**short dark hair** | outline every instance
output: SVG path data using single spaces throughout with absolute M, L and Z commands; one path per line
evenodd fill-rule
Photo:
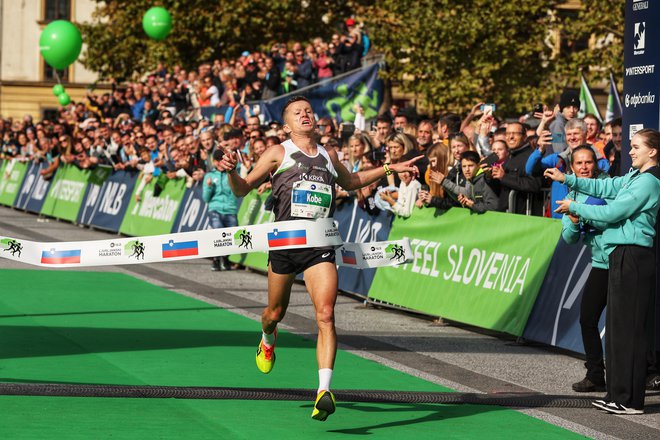
M 478 153 L 475 151 L 468 150 L 460 154 L 460 159 L 462 160 L 466 160 L 475 163 L 479 163 L 481 159 Z
M 444 126 L 446 125 L 448 128 L 448 133 L 454 133 L 460 131 L 462 121 L 459 115 L 452 113 L 447 113 L 439 118 L 439 123 Z
M 282 114 L 281 115 L 283 121 L 287 110 L 289 106 L 297 102 L 303 101 L 309 103 L 311 106 L 311 102 L 305 97 L 301 95 L 299 95 L 291 98 L 287 101 L 282 110 Z
M 392 124 L 392 120 L 389 116 L 385 115 L 381 115 L 377 117 L 376 122 L 384 122 L 390 125 Z

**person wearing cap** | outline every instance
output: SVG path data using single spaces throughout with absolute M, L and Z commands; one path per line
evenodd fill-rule
M 554 121 L 550 124 L 549 129 L 553 136 L 552 149 L 554 153 L 560 153 L 567 148 L 567 144 L 565 140 L 565 134 L 564 127 L 566 122 L 576 117 L 580 107 L 580 102 L 579 95 L 576 91 L 566 90 L 561 94 L 559 105 L 559 111 L 556 116 Z

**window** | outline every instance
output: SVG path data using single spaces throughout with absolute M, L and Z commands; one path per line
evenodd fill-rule
M 71 20 L 71 0 L 45 0 L 44 21 L 48 22 L 61 19 L 64 20 Z
M 55 70 L 42 59 L 43 67 L 43 77 L 45 81 L 57 81 L 55 74 Z M 65 68 L 67 69 L 57 71 L 60 81 L 65 82 L 69 81 L 69 68 Z

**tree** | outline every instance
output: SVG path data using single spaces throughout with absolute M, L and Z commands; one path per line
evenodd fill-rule
M 172 14 L 173 30 L 164 41 L 157 42 L 149 39 L 142 29 L 142 16 L 154 3 L 149 0 L 125 0 L 105 1 L 97 0 L 98 4 L 91 23 L 84 23 L 81 27 L 86 48 L 81 61 L 89 69 L 96 72 L 103 78 L 129 79 L 154 69 L 159 61 L 169 65 L 178 64 L 187 69 L 194 69 L 203 61 L 209 61 L 215 58 L 236 56 L 245 50 L 268 49 L 267 45 L 273 42 L 307 41 L 316 36 L 327 37 L 334 29 L 321 21 L 321 17 L 340 18 L 348 16 L 350 3 L 327 0 L 318 1 L 306 0 L 223 0 L 216 2 L 205 0 L 166 0 L 159 3 Z
M 559 21 L 560 30 L 567 50 L 561 53 L 557 60 L 555 78 L 558 86 L 580 87 L 578 73 L 582 69 L 589 80 L 595 82 L 607 79 L 611 70 L 618 78 L 623 78 L 624 54 L 624 48 L 623 44 L 625 20 L 624 21 L 625 0 L 592 0 L 575 14 L 561 17 Z
M 478 100 L 496 103 L 499 113 L 511 115 L 530 110 L 534 102 L 548 98 L 553 92 L 543 87 L 551 60 L 552 47 L 546 43 L 549 22 L 548 9 L 558 2 L 550 0 L 532 0 L 525 2 L 512 2 L 508 0 L 468 0 L 461 2 L 450 0 L 419 0 L 415 2 L 401 2 L 397 0 L 383 0 L 374 5 L 360 9 L 360 15 L 367 23 L 372 38 L 385 54 L 388 67 L 387 78 L 399 80 L 404 88 L 425 98 L 433 108 L 460 112 L 472 106 Z

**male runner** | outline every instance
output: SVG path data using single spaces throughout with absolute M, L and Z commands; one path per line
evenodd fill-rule
M 316 122 L 311 104 L 306 98 L 299 96 L 289 100 L 283 110 L 284 129 L 291 139 L 266 150 L 251 172 L 243 180 L 236 171 L 238 159 L 234 151 L 224 155 L 220 168 L 228 172 L 230 186 L 236 196 L 241 197 L 260 185 L 268 175 L 272 175 L 275 221 L 332 217 L 335 205 L 335 182 L 347 190 L 354 190 L 367 185 L 393 172 L 418 172 L 413 163 L 422 156 L 407 161 L 351 174 L 340 162 L 334 150 L 327 150 L 316 143 L 315 136 Z M 319 371 L 319 388 L 312 415 L 314 419 L 323 421 L 335 411 L 336 403 L 330 385 L 337 347 L 334 317 L 334 309 L 337 293 L 337 271 L 335 263 L 335 250 L 331 247 L 296 249 L 269 252 L 268 279 L 268 304 L 262 315 L 262 338 L 257 349 L 256 362 L 260 371 L 267 374 L 271 371 L 275 362 L 274 350 L 277 336 L 277 325 L 284 317 L 289 302 L 291 287 L 296 274 L 303 272 L 307 289 L 315 309 L 318 329 L 317 356 Z M 315 196 L 311 204 L 308 197 L 300 197 L 311 193 Z

